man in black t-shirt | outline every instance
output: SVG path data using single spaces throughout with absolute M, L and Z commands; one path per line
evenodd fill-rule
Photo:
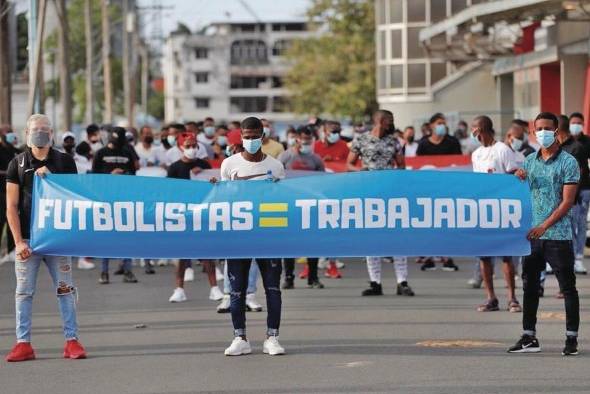
M 0 128 L 0 236 L 6 226 L 7 244 L 7 249 L 6 254 L 0 261 L 0 265 L 7 262 L 12 262 L 15 260 L 14 251 L 14 240 L 9 228 L 6 216 L 6 172 L 10 161 L 20 152 L 11 144 L 6 141 L 6 134 L 12 133 L 11 128 Z
M 110 134 L 107 146 L 101 149 L 95 154 L 92 168 L 92 173 L 110 174 L 119 175 L 134 175 L 136 170 L 134 157 L 126 147 L 128 143 L 125 136 L 126 130 L 121 127 L 115 127 Z M 122 265 L 115 273 L 115 275 L 123 275 L 123 281 L 126 283 L 137 283 L 137 279 L 132 271 L 132 260 L 125 258 Z M 101 275 L 99 281 L 100 284 L 106 284 L 110 283 L 109 276 L 109 259 L 106 258 L 102 260 Z
M 31 343 L 31 321 L 33 297 L 36 285 L 36 280 L 41 263 L 44 261 L 52 277 L 63 322 L 63 328 L 66 341 L 63 357 L 75 359 L 86 358 L 86 352 L 78 340 L 78 326 L 76 316 L 75 295 L 76 291 L 72 279 L 71 257 L 39 255 L 33 252 L 29 247 L 33 184 L 35 174 L 42 177 L 49 173 L 77 174 L 76 166 L 72 157 L 51 148 L 53 133 L 48 116 L 37 114 L 28 118 L 26 131 L 28 148 L 10 161 L 6 176 L 7 218 L 16 244 L 15 251 L 16 259 L 15 263 L 16 283 L 15 301 L 17 322 L 16 327 L 17 343 L 5 359 L 10 362 L 26 361 L 36 358 Z

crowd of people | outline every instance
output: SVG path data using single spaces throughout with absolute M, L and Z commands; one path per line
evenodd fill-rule
M 533 123 L 515 119 L 503 139 L 488 116 L 477 116 L 470 125 L 463 121 L 451 134 L 445 115 L 438 113 L 422 126 L 418 136 L 414 127 L 396 129 L 392 112 L 380 110 L 374 114 L 371 127 L 356 127 L 353 138 L 345 138 L 339 121 L 314 119 L 307 124 L 289 128 L 281 142 L 268 120 L 249 117 L 240 122 L 219 125 L 211 117 L 199 122 L 173 123 L 154 131 L 149 125 L 138 129 L 89 124 L 81 138 L 70 132 L 61 133 L 57 142 L 49 119 L 44 115 L 34 115 L 27 121 L 24 145 L 8 125 L 0 128 L 0 173 L 5 179 L 2 183 L 5 209 L 0 206 L 0 232 L 6 227 L 7 251 L 1 262 L 15 262 L 16 278 L 17 344 L 7 357 L 7 361 L 23 361 L 35 358 L 31 342 L 31 308 L 36 276 L 41 263 L 45 262 L 53 279 L 63 320 L 66 343 L 63 357 L 84 358 L 86 354 L 78 339 L 71 257 L 37 256 L 28 246 L 33 174 L 43 176 L 48 173 L 62 173 L 164 176 L 189 180 L 212 168 L 220 168 L 220 179 L 213 177 L 210 182 L 225 181 L 283 179 L 288 171 L 325 171 L 335 164 L 348 171 L 404 170 L 406 157 L 471 154 L 473 171 L 490 174 L 513 174 L 529 182 L 533 196 L 533 229 L 529 235 L 533 251 L 532 256 L 478 257 L 470 283 L 475 289 L 484 285 L 486 300 L 476 308 L 481 312 L 499 311 L 500 305 L 493 285 L 494 263 L 499 259 L 507 288 L 506 311 L 523 313 L 523 336 L 510 352 L 529 352 L 541 350 L 535 335 L 536 312 L 546 274 L 554 273 L 560 285 L 558 297 L 565 298 L 567 335 L 564 355 L 577 354 L 577 333 L 579 322 L 579 305 L 574 273 L 587 274 L 583 261 L 590 194 L 590 138 L 584 134 L 584 118 L 580 113 L 558 116 L 542 112 Z M 258 311 L 263 309 L 254 296 L 259 273 L 265 289 L 268 314 L 267 335 L 262 351 L 272 355 L 286 353 L 278 340 L 281 315 L 281 290 L 295 287 L 295 259 L 229 259 L 224 262 L 177 260 L 174 275 L 175 288 L 169 302 L 187 301 L 184 283 L 195 279 L 194 264 L 200 264 L 208 278 L 211 300 L 220 301 L 216 311 L 231 314 L 235 338 L 225 351 L 225 355 L 243 355 L 252 351 L 246 335 L 245 310 Z M 393 263 L 397 282 L 396 293 L 401 296 L 415 296 L 408 282 L 408 258 L 404 256 L 367 256 L 366 262 L 370 284 L 362 296 L 383 296 L 381 269 L 384 261 Z M 329 256 L 302 257 L 306 267 L 300 274 L 310 288 L 324 288 L 318 273 L 322 267 L 329 278 L 341 278 L 343 263 Z M 440 262 L 444 271 L 460 270 L 450 256 L 423 256 L 416 260 L 424 271 L 436 269 L 436 262 Z M 121 274 L 125 283 L 137 283 L 132 259 L 123 259 L 114 275 Z M 515 294 L 515 279 L 521 259 L 525 302 L 522 307 Z M 109 259 L 101 259 L 99 284 L 110 284 Z M 78 269 L 94 269 L 96 264 L 91 256 L 78 257 Z M 156 265 L 167 262 L 144 259 L 145 274 L 154 274 Z M 217 284 L 223 280 L 223 291 Z

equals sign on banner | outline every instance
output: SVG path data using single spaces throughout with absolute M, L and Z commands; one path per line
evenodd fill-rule
M 264 228 L 281 228 L 288 227 L 288 218 L 286 215 L 288 212 L 288 203 L 261 203 L 259 206 L 260 217 L 259 218 L 259 227 Z M 275 215 L 283 213 L 283 216 Z

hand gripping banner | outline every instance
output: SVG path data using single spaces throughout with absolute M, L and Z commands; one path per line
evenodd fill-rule
M 528 185 L 514 176 L 453 172 L 409 171 L 375 171 L 295 178 L 279 181 L 239 181 L 211 184 L 206 182 L 133 176 L 95 175 L 48 175 L 44 180 L 36 176 L 34 185 L 31 247 L 38 254 L 123 258 L 219 258 L 325 256 L 518 256 L 530 254 L 530 246 L 525 236 L 531 225 L 531 199 Z

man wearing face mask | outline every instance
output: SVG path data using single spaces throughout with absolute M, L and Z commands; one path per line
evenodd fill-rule
M 269 121 L 265 119 L 261 119 L 263 126 L 264 133 L 263 137 L 262 152 L 267 155 L 271 156 L 274 158 L 278 158 L 280 154 L 284 152 L 284 148 L 283 145 L 272 138 L 272 125 Z
M 534 148 L 529 144 L 527 136 L 528 136 L 529 126 L 528 122 L 520 119 L 514 119 L 512 122 L 507 134 L 512 137 L 510 143 L 511 148 L 515 151 L 519 152 L 526 157 L 531 154 L 536 152 L 535 148 Z
M 471 137 L 481 145 L 473 152 L 472 157 L 473 171 L 478 173 L 497 174 L 513 173 L 519 168 L 515 160 L 515 154 L 507 145 L 500 141 L 495 141 L 493 125 L 491 119 L 486 116 L 477 116 L 472 123 L 472 133 Z M 494 290 L 493 275 L 493 257 L 480 257 L 480 269 L 487 297 L 486 301 L 481 305 L 476 309 L 481 312 L 499 311 L 499 304 Z M 515 268 L 513 262 L 513 257 L 507 256 L 502 258 L 502 269 L 508 292 L 508 297 L 507 309 L 513 313 L 521 312 L 522 309 L 516 297 L 515 290 Z
M 187 132 L 193 133 L 196 137 L 198 142 L 198 148 L 199 150 L 198 157 L 204 159 L 214 159 L 214 151 L 212 146 L 214 139 L 205 138 L 204 129 L 205 122 L 198 122 L 190 121 L 185 123 L 185 127 Z M 211 129 L 206 129 L 209 134 L 211 133 Z M 210 121 L 212 125 L 213 118 L 206 118 L 211 120 Z M 213 135 L 215 135 L 215 129 L 213 126 Z
M 171 148 L 166 151 L 166 166 L 168 167 L 173 163 L 181 159 L 183 155 L 181 150 L 178 145 L 177 138 L 180 134 L 188 131 L 184 124 L 179 123 L 169 125 L 168 130 L 167 141 Z M 202 144 L 198 144 L 197 158 L 204 159 L 208 158 L 208 154 L 204 145 Z
M 65 358 L 77 359 L 86 358 L 86 352 L 78 340 L 78 325 L 76 315 L 76 291 L 72 278 L 72 263 L 70 257 L 36 255 L 29 246 L 33 186 L 34 174 L 43 177 L 50 173 L 67 174 L 76 174 L 76 166 L 73 158 L 52 148 L 53 131 L 48 117 L 37 113 L 28 118 L 26 130 L 27 149 L 12 160 L 9 165 L 6 177 L 7 215 L 9 224 L 16 243 L 16 260 L 15 264 L 16 282 L 15 302 L 17 323 L 16 327 L 17 343 L 5 359 L 10 362 L 26 361 L 35 359 L 35 353 L 31 345 L 31 329 L 32 307 L 38 272 L 42 262 L 46 265 L 51 275 L 58 300 L 66 343 L 63 354 Z
M 286 150 L 295 146 L 297 137 L 297 131 L 294 126 L 290 125 L 289 125 L 286 130 L 285 135 L 286 136 L 284 142 L 283 140 L 283 145 L 285 149 Z
M 420 142 L 416 152 L 418 156 L 429 155 L 458 155 L 462 154 L 461 146 L 457 139 L 449 135 L 447 131 L 448 129 L 444 115 L 440 113 L 435 113 L 430 119 L 429 125 L 432 132 L 428 138 L 423 138 Z
M 135 172 L 135 158 L 126 147 L 128 144 L 125 136 L 126 130 L 121 127 L 115 127 L 109 137 L 109 141 L 107 145 L 96 153 L 93 161 L 92 172 L 102 174 L 125 175 L 133 175 Z M 123 259 L 123 265 L 115 274 L 122 274 L 124 283 L 137 283 L 137 280 L 132 271 L 132 263 L 131 259 Z M 99 281 L 100 284 L 110 284 L 109 273 L 109 259 L 103 259 L 102 264 L 101 275 Z
M 405 157 L 415 157 L 418 146 L 418 144 L 415 140 L 415 131 L 413 126 L 409 126 L 404 129 L 403 135 L 404 143 L 404 149 Z
M 572 209 L 573 230 L 573 242 L 575 258 L 575 264 L 574 268 L 576 273 L 586 275 L 587 271 L 583 261 L 584 257 L 584 250 L 586 242 L 587 219 L 590 200 L 590 171 L 588 162 L 590 158 L 590 151 L 578 140 L 573 137 L 570 130 L 572 126 L 568 117 L 564 115 L 558 116 L 559 124 L 557 139 L 563 150 L 575 157 L 580 168 L 580 178 L 575 205 Z
M 86 140 L 79 143 L 79 145 L 88 145 L 93 155 L 99 150 L 104 147 L 100 137 L 100 131 L 99 127 L 95 124 L 89 124 L 86 129 Z
M 578 141 L 584 145 L 590 152 L 590 137 L 584 133 L 584 117 L 580 112 L 575 112 L 570 115 L 570 131 L 573 137 Z
M 148 126 L 143 126 L 140 130 L 140 141 L 135 146 L 135 150 L 139 158 L 140 167 L 165 166 L 165 162 L 166 160 L 164 148 L 154 145 L 154 139 L 152 129 Z
M 285 178 L 285 171 L 282 163 L 262 151 L 263 131 L 263 125 L 259 118 L 250 117 L 243 120 L 241 126 L 244 151 L 227 158 L 223 162 L 221 166 L 221 178 L 226 181 L 247 180 L 277 180 Z M 234 330 L 234 339 L 229 347 L 225 351 L 226 356 L 237 356 L 251 353 L 251 347 L 246 336 L 246 326 L 245 313 L 249 271 L 252 263 L 252 258 L 246 259 L 227 259 L 227 268 L 231 289 L 231 304 L 230 308 Z M 267 324 L 267 338 L 263 345 L 263 352 L 270 355 L 284 354 L 285 350 L 280 344 L 278 339 L 282 305 L 280 282 L 282 270 L 280 259 L 255 259 L 262 277 L 266 295 L 268 315 Z M 211 181 L 216 182 L 216 178 Z
M 323 124 L 323 139 L 315 141 L 314 152 L 327 162 L 345 162 L 350 151 L 345 141 L 341 140 L 341 130 L 340 123 L 335 121 L 325 121 Z
M 517 343 L 507 350 L 511 353 L 525 353 L 542 351 L 536 336 L 537 311 L 539 304 L 539 290 L 541 273 L 545 268 L 546 261 L 552 266 L 564 297 L 566 320 L 566 341 L 562 352 L 563 356 L 578 355 L 577 338 L 579 326 L 579 300 L 574 269 L 574 261 L 572 223 L 571 209 L 575 201 L 580 175 L 580 170 L 576 159 L 561 148 L 557 140 L 558 119 L 553 113 L 542 112 L 536 118 L 534 124 L 535 136 L 542 149 L 536 154 L 530 155 L 526 158 L 524 168 L 515 173 L 521 180 L 528 181 L 531 190 L 532 214 L 532 227 L 527 236 L 531 243 L 531 254 L 524 259 L 522 269 L 524 298 L 523 309 L 523 335 Z

